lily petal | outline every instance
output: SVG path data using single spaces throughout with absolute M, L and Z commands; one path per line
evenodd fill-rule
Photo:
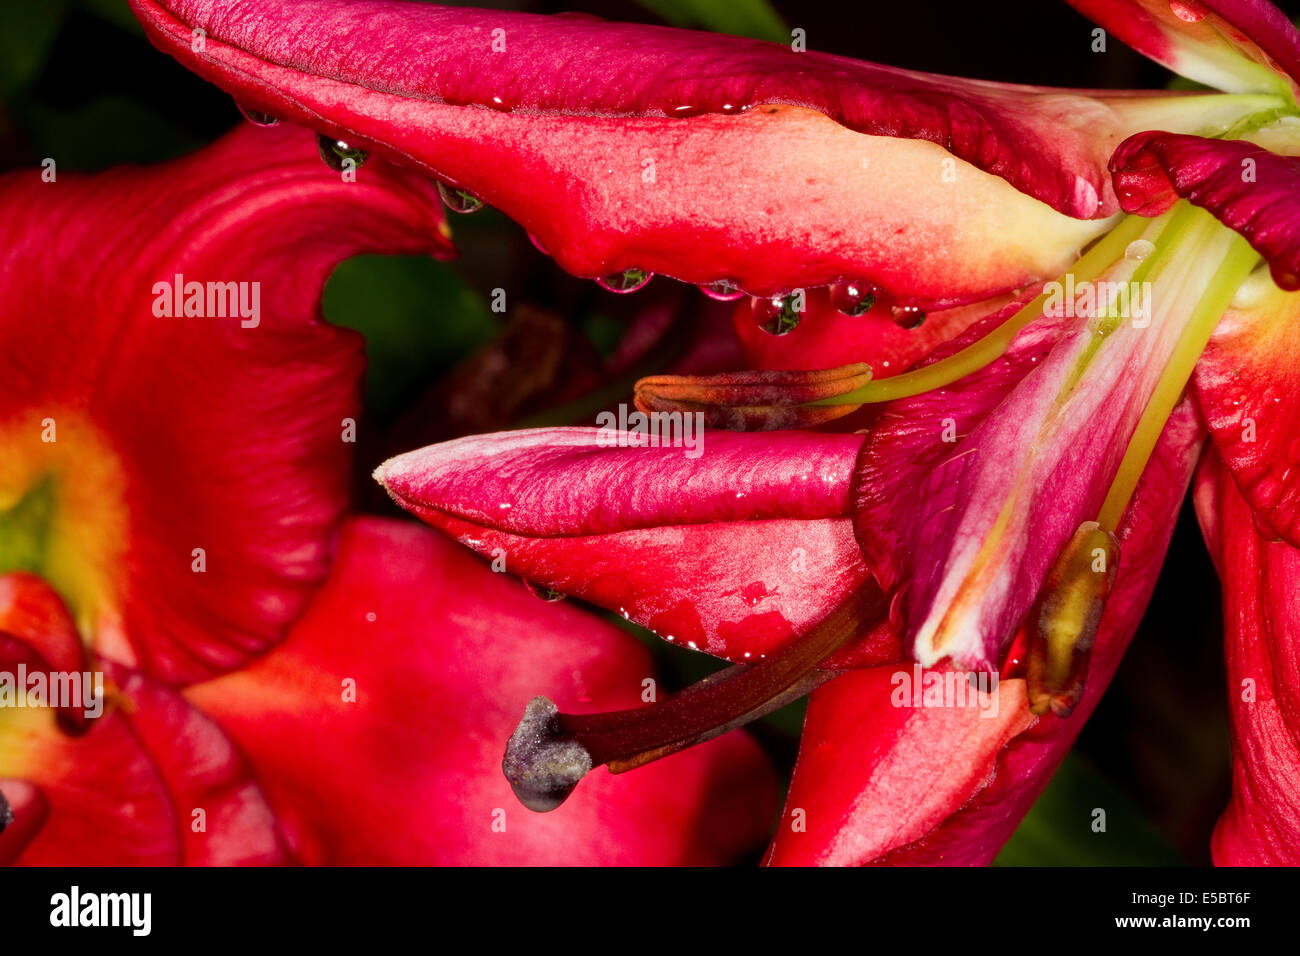
M 1154 131 L 1139 134 L 1125 141 L 1112 157 L 1111 166 L 1124 210 L 1148 217 L 1166 211 L 1181 197 L 1208 210 L 1226 225 L 1240 233 L 1269 263 L 1274 280 L 1282 289 L 1300 290 L 1300 157 L 1279 155 L 1256 144 L 1239 140 L 1226 141 Z M 1300 121 L 1289 128 L 1300 144 Z
M 1022 679 L 1005 679 L 997 686 L 996 700 L 968 698 L 966 706 L 924 707 L 895 706 L 899 667 L 883 667 L 843 675 L 813 692 L 787 808 L 766 862 L 776 865 L 857 865 L 865 863 L 987 865 L 1026 813 L 1077 736 L 1111 679 L 1152 591 L 1204 436 L 1188 403 L 1184 402 L 1171 418 L 1144 473 L 1119 532 L 1124 556 L 1096 638 L 1082 700 L 1068 717 L 1030 717 Z M 803 809 L 804 829 L 791 827 L 794 809 Z
M 105 663 L 102 668 L 109 699 L 101 716 L 89 719 L 78 733 L 72 735 L 49 707 L 7 707 L 0 711 L 0 774 L 7 797 L 17 793 L 15 825 L 0 838 L 0 860 L 37 865 L 92 865 L 261 864 L 286 860 L 274 819 L 247 764 L 213 722 L 197 712 L 172 691 L 126 669 Z M 55 661 L 80 652 L 77 638 L 61 602 L 45 584 L 29 574 L 0 577 L 0 592 L 18 593 L 21 598 L 0 609 L 0 670 L 14 683 L 17 664 L 26 665 L 28 675 L 68 674 L 34 649 L 62 641 L 63 649 L 51 655 Z M 39 618 L 22 611 L 33 606 L 47 609 Z
M 1300 76 L 1300 34 L 1282 11 L 1266 0 L 1067 0 L 1071 5 L 1121 39 L 1126 44 L 1177 73 L 1216 88 L 1232 92 L 1273 92 L 1290 77 L 1293 91 Z
M 1088 93 L 949 79 L 738 38 L 572 17 L 552 17 L 372 0 L 313 0 L 268 8 L 217 0 L 132 0 L 152 42 L 251 107 L 417 164 L 441 179 L 471 191 L 521 223 L 573 274 L 597 277 L 636 267 L 696 283 L 730 280 L 755 296 L 823 285 L 844 277 L 867 280 L 926 307 L 977 300 L 1058 273 L 1117 208 L 1104 161 L 1126 134 L 1151 127 L 1149 103 L 1172 120 L 1166 127 L 1200 129 L 1204 112 L 1170 106 L 1196 98 Z
M 1262 273 L 1245 286 L 1220 324 L 1197 365 L 1195 376 L 1196 398 L 1223 461 L 1252 510 L 1258 527 L 1271 538 L 1282 538 L 1294 545 L 1300 545 L 1300 384 L 1295 380 L 1300 371 L 1300 293 L 1280 291 Z
M 1300 700 L 1300 638 L 1295 598 L 1300 577 L 1300 550 L 1289 544 L 1269 541 L 1259 534 L 1250 508 L 1216 454 L 1208 454 L 1198 475 L 1196 505 L 1211 552 L 1215 555 L 1223 588 L 1229 710 L 1233 740 L 1233 796 L 1216 828 L 1212 843 L 1213 858 L 1218 865 L 1294 865 L 1300 861 Z
M 652 672 L 649 656 L 632 637 L 576 608 L 539 601 L 517 583 L 491 572 L 447 539 L 414 525 L 380 519 L 355 519 L 346 524 L 331 578 L 284 643 L 245 669 L 186 689 L 188 699 L 216 718 L 250 758 L 299 858 L 305 862 L 533 864 L 711 864 L 729 861 L 763 838 L 775 806 L 775 777 L 755 744 L 741 733 L 726 735 L 632 774 L 597 774 L 560 810 L 543 816 L 520 808 L 499 768 L 504 744 L 533 694 L 543 687 L 567 711 L 634 706 Z
M 364 251 L 449 253 L 435 190 L 422 178 L 379 162 L 361 182 L 345 183 L 320 162 L 313 137 L 303 130 L 246 127 L 190 157 L 150 169 L 121 169 L 91 177 L 60 171 L 56 182 L 43 182 L 37 170 L 0 178 L 0 201 L 13 236 L 0 257 L 0 446 L 0 528 L 23 526 L 32 547 L 0 554 L 0 570 L 28 570 L 46 577 L 72 607 L 77 625 L 95 652 L 168 682 L 186 682 L 237 666 L 278 639 L 326 574 L 334 534 L 346 504 L 350 450 L 344 432 L 360 411 L 361 337 L 318 320 L 318 303 L 324 279 L 341 258 Z M 216 315 L 175 314 L 177 296 L 188 299 L 190 283 L 231 283 Z M 248 314 L 234 314 L 236 293 Z
M 1158 300 L 1160 312 L 1148 328 L 1131 321 L 1120 321 L 1093 353 L 1099 337 L 1087 318 L 1046 315 L 1022 329 L 1002 357 L 953 386 L 888 403 L 863 445 L 858 465 L 856 526 L 863 551 L 883 589 L 903 591 L 896 608 L 916 658 L 927 667 L 948 656 L 964 668 L 992 671 L 1034 602 L 1050 567 L 1081 523 L 1094 519 L 1165 359 L 1176 343 L 1183 319 L 1175 296 Z M 982 335 L 983 325 L 932 354 L 935 361 Z M 1081 360 L 1088 363 L 1087 373 L 1076 379 Z
M 400 505 L 525 579 L 614 610 L 670 639 L 734 661 L 759 658 L 822 619 L 869 576 L 853 537 L 848 483 L 862 436 L 795 432 L 752 434 L 708 431 L 695 458 L 682 447 L 610 447 L 647 440 L 645 435 L 587 428 L 558 428 L 475 436 L 413 451 L 384 463 L 375 475 Z M 896 659 L 896 646 L 883 659 Z

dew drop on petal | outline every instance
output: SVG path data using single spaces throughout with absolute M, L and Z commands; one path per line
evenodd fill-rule
M 600 277 L 595 280 L 598 286 L 608 291 L 623 294 L 637 291 L 645 286 L 653 276 L 651 272 L 633 267 L 614 274 Z
M 754 298 L 751 302 L 755 324 L 764 331 L 777 336 L 785 335 L 797 328 L 801 320 L 801 315 L 797 308 L 798 301 L 796 294 L 779 294 L 771 297 Z
M 549 603 L 557 602 L 563 600 L 566 596 L 564 593 L 524 579 L 523 583 L 532 594 L 540 599 Z
M 718 301 L 734 301 L 742 297 L 744 293 L 733 281 L 726 279 L 720 279 L 713 282 L 700 285 L 700 290 L 709 297 Z
M 365 150 L 349 145 L 346 141 L 332 138 L 323 134 L 318 134 L 318 147 L 321 158 L 331 169 L 341 172 L 346 168 L 347 161 L 351 160 L 354 168 L 359 168 L 366 160 L 369 154 Z
M 280 119 L 271 115 L 243 105 L 236 101 L 236 104 L 240 112 L 247 121 L 253 125 L 260 127 L 274 127 L 280 124 Z
M 832 286 L 830 292 L 831 302 L 840 313 L 852 317 L 860 316 L 871 310 L 876 303 L 880 290 L 874 284 L 861 280 L 840 282 Z
M 905 329 L 914 329 L 918 327 L 925 321 L 926 315 L 925 311 L 919 308 L 911 306 L 897 306 L 892 308 L 891 313 L 896 323 Z
M 1127 246 L 1125 253 L 1126 258 L 1136 261 L 1140 261 L 1148 257 L 1156 248 L 1154 243 L 1145 239 L 1136 239 Z
M 442 200 L 448 209 L 459 214 L 467 214 L 475 212 L 482 208 L 484 204 L 482 200 L 468 191 L 439 181 L 437 187 Z

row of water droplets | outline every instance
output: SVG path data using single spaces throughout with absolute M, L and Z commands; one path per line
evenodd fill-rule
M 800 295 L 795 292 L 765 297 L 753 297 L 752 304 L 757 326 L 772 334 L 784 335 L 796 328 L 801 316 Z M 831 287 L 832 302 L 840 313 L 852 317 L 864 315 L 874 307 L 883 292 L 871 283 L 859 280 L 841 282 Z M 344 141 L 318 133 L 318 148 L 322 160 L 334 171 L 343 171 L 351 161 L 354 170 L 364 164 L 369 152 Z M 647 270 L 634 267 L 593 280 L 603 289 L 618 294 L 632 293 L 646 286 L 655 274 Z M 450 211 L 460 214 L 470 214 L 484 207 L 483 201 L 469 191 L 438 181 L 437 186 L 442 201 Z M 707 297 L 724 302 L 736 301 L 747 295 L 733 279 L 720 279 L 697 286 Z M 275 127 L 280 119 L 238 103 L 240 111 L 247 121 L 259 127 Z M 523 583 L 529 592 L 547 603 L 565 599 L 565 593 L 525 579 Z M 921 324 L 925 314 L 919 310 L 895 307 L 893 311 L 896 318 L 909 320 L 908 328 Z M 549 253 L 534 235 L 529 237 L 540 252 Z
M 752 307 L 756 326 L 772 335 L 785 335 L 797 328 L 802 317 L 802 292 L 752 297 Z M 861 280 L 846 280 L 831 286 L 830 294 L 835 307 L 841 314 L 852 317 L 861 316 L 872 310 L 883 299 L 884 292 L 872 283 Z M 318 149 L 323 160 L 332 170 L 357 169 L 367 160 L 367 151 L 340 139 L 318 134 Z M 633 293 L 645 287 L 655 274 L 636 266 L 595 279 L 596 284 L 609 292 L 621 294 Z M 467 190 L 439 181 L 437 187 L 442 200 L 450 211 L 460 214 L 470 214 L 483 208 L 484 201 Z M 707 297 L 724 302 L 736 301 L 748 294 L 734 280 L 723 278 L 697 286 Z M 904 328 L 915 328 L 925 319 L 925 311 L 909 306 L 891 306 L 891 315 Z M 240 104 L 239 110 L 250 123 L 264 127 L 276 126 L 280 122 L 276 117 Z M 549 254 L 537 237 L 529 237 L 540 251 Z M 687 107 L 674 115 L 695 115 Z M 739 112 L 744 110 L 725 106 L 723 112 Z

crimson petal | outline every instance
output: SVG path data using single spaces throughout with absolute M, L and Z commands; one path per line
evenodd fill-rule
M 1059 271 L 1102 225 L 1079 221 L 1108 216 L 1118 208 L 1103 164 L 1126 134 L 1149 127 L 1148 97 L 1012 86 L 914 73 L 763 42 L 656 27 L 374 0 L 312 0 L 266 7 L 215 0 L 132 0 L 153 42 L 251 107 L 417 164 L 515 217 L 572 273 L 597 277 L 635 267 L 698 283 L 729 280 L 755 295 L 853 278 L 871 280 L 904 298 L 952 304 L 987 297 Z M 1164 109 L 1179 98 L 1157 97 L 1160 115 L 1177 127 L 1203 118 Z
M 286 858 L 275 821 L 248 766 L 218 727 L 171 691 L 125 668 L 106 663 L 102 669 L 107 698 L 102 715 L 88 719 L 79 732 L 71 736 L 49 707 L 5 707 L 0 716 L 0 789 L 16 802 L 16 823 L 0 837 L 0 860 L 35 865 L 95 865 L 258 864 L 283 862 Z M 34 649 L 63 643 L 50 659 L 66 659 L 80 650 L 65 611 L 32 616 L 24 608 L 60 609 L 58 598 L 38 579 L 25 575 L 0 576 L 0 591 L 20 591 L 21 599 L 0 607 L 0 669 L 12 681 L 18 664 L 25 664 L 29 675 L 68 674 Z
M 1124 557 L 1101 623 L 1082 700 L 1068 718 L 1029 718 L 1021 679 L 1000 682 L 996 715 L 990 703 L 938 708 L 895 706 L 891 698 L 899 686 L 896 666 L 846 674 L 813 692 L 786 812 L 768 856 L 769 864 L 987 864 L 1010 836 L 1072 744 L 1115 671 L 1154 586 L 1203 435 L 1187 402 L 1174 413 L 1140 482 L 1119 532 Z M 795 809 L 803 810 L 803 829 L 791 827 Z
M 1206 457 L 1197 479 L 1196 505 L 1209 546 L 1216 559 L 1223 590 L 1229 711 L 1233 742 L 1233 795 L 1215 830 L 1212 843 L 1213 858 L 1218 865 L 1296 865 L 1300 860 L 1300 693 L 1300 659 L 1295 596 L 1300 579 L 1300 549 L 1282 542 L 1270 542 L 1258 533 L 1251 511 L 1215 454 Z
M 754 434 L 706 431 L 697 458 L 681 447 L 613 447 L 648 439 L 643 435 L 586 428 L 559 428 L 476 436 L 410 452 L 385 463 L 375 475 L 399 504 L 523 578 L 614 610 L 674 641 L 735 661 L 759 658 L 823 618 L 868 577 L 853 538 L 848 482 L 862 436 L 789 432 Z M 895 659 L 897 647 L 885 641 L 866 652 L 866 659 Z
M 1226 141 L 1154 131 L 1139 134 L 1125 141 L 1110 160 L 1116 186 L 1126 211 L 1149 217 L 1165 211 L 1181 197 L 1210 211 L 1226 225 L 1240 233 L 1269 262 L 1274 281 L 1285 290 L 1300 290 L 1300 158 L 1280 155 L 1252 143 L 1239 140 Z
M 649 654 L 631 637 L 575 607 L 542 602 L 504 575 L 495 575 L 447 539 L 410 523 L 356 518 L 346 525 L 331 578 L 284 643 L 245 669 L 186 689 L 186 696 L 228 730 L 251 760 L 300 860 L 310 863 L 464 864 L 709 864 L 727 862 L 763 838 L 775 807 L 775 778 L 758 748 L 740 732 L 726 735 L 628 775 L 594 774 L 559 811 L 538 815 L 520 807 L 500 769 L 504 744 L 532 696 L 543 690 L 568 712 L 635 706 L 653 679 Z
M 243 128 L 190 157 L 157 167 L 83 176 L 60 170 L 52 183 L 33 170 L 0 178 L 0 201 L 13 236 L 0 255 L 0 448 L 0 517 L 9 508 L 50 509 L 49 544 L 23 568 L 44 575 L 72 606 L 77 624 L 96 652 L 168 682 L 186 682 L 237 666 L 278 639 L 324 577 L 348 492 L 348 422 L 359 415 L 362 345 L 359 335 L 321 323 L 317 306 L 325 278 L 341 258 L 362 251 L 449 253 L 436 192 L 423 178 L 378 161 L 350 184 L 321 164 L 313 137 L 304 130 Z M 253 315 L 173 315 L 176 283 L 239 283 Z
M 1067 0 L 1071 5 L 1148 57 L 1183 75 L 1220 89 L 1236 92 L 1269 91 L 1278 88 L 1272 74 L 1289 74 L 1293 86 L 1300 77 L 1300 34 L 1282 11 L 1266 0 Z

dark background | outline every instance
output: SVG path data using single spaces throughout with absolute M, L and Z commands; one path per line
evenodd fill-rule
M 464 432 L 564 416 L 567 380 L 611 351 L 629 304 L 560 273 L 505 219 L 491 210 L 454 221 L 463 258 L 452 264 L 365 256 L 342 265 L 326 289 L 326 317 L 362 330 L 368 342 L 367 415 L 377 442 L 360 450 L 357 474 L 364 476 L 383 454 Z M 1217 582 L 1188 504 L 1184 509 L 1157 590 L 1118 676 L 1066 764 L 1000 858 L 1005 863 L 1208 863 L 1209 833 L 1228 796 L 1230 776 Z M 60 169 L 94 170 L 125 162 L 155 162 L 199 148 L 241 120 L 229 98 L 149 47 L 122 0 L 0 0 L 0 169 L 36 164 L 45 156 L 57 157 Z M 550 2 L 476 4 L 548 12 L 577 9 L 614 19 L 699 26 L 788 40 L 788 27 L 804 28 L 809 48 L 915 69 L 1016 82 L 1083 87 L 1163 87 L 1172 77 L 1111 39 L 1104 55 L 1091 52 L 1092 24 L 1064 4 L 1045 0 L 993 3 L 833 3 L 816 0 L 667 0 Z M 471 422 L 442 415 L 450 391 L 475 387 L 483 350 L 535 355 L 538 347 L 560 356 L 546 380 L 520 385 L 521 394 Z M 755 728 L 779 764 L 791 766 L 802 710 L 794 706 Z M 485 305 L 491 289 L 505 284 L 515 298 L 540 305 L 527 327 L 503 327 Z M 678 683 L 696 678 L 704 666 L 695 654 L 648 640 Z M 358 478 L 359 506 L 392 514 L 370 482 Z M 1107 808 L 1108 833 L 1095 835 L 1089 827 L 1093 807 Z

